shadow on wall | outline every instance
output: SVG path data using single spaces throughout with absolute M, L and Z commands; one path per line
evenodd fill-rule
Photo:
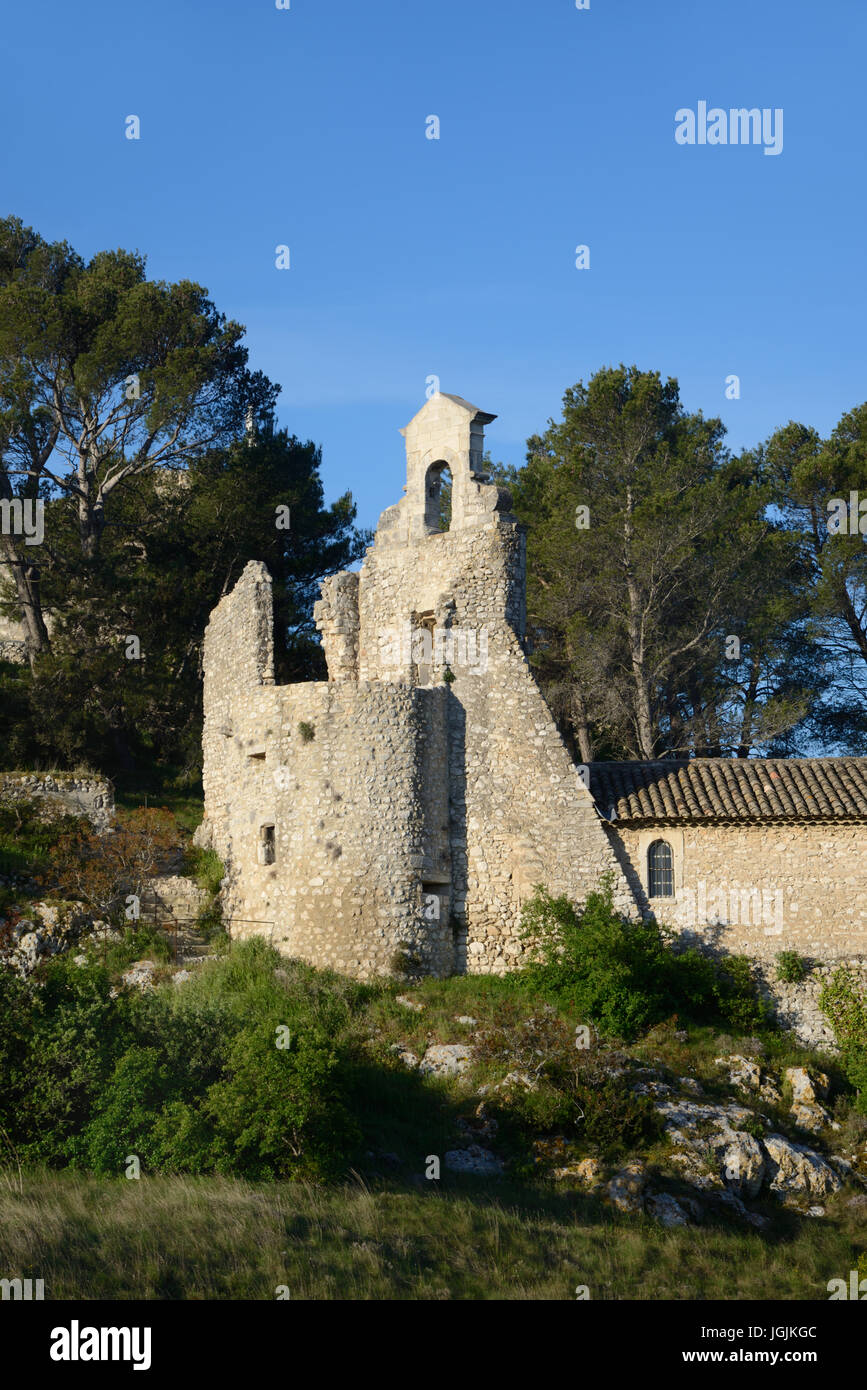
M 618 833 L 606 825 L 605 831 L 621 870 L 634 897 L 642 918 L 646 920 L 655 915 L 651 907 L 639 875 Z
M 449 832 L 451 867 L 451 917 L 454 945 L 453 974 L 467 974 L 468 939 L 466 908 L 466 898 L 468 887 L 467 819 L 466 810 L 466 713 L 459 699 L 449 690 L 447 698 L 447 722 L 449 745 Z

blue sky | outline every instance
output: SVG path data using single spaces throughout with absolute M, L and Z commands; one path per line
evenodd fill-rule
M 141 249 L 153 278 L 198 280 L 224 312 L 246 324 L 252 363 L 281 384 L 279 423 L 322 444 L 327 495 L 351 489 L 367 526 L 402 492 L 404 448 L 398 431 L 424 402 L 427 377 L 499 416 L 486 434 L 494 458 L 521 464 L 526 439 L 558 414 L 564 389 L 603 365 L 621 360 L 678 377 L 685 406 L 723 416 L 733 449 L 755 443 L 792 417 L 828 432 L 843 411 L 867 398 L 865 272 L 867 106 L 862 98 L 867 9 L 862 0 L 727 0 L 592 0 L 588 11 L 567 0 L 298 0 L 282 11 L 270 0 L 150 0 L 147 5 L 45 1 L 6 9 L 0 114 L 0 215 L 16 214 L 50 239 L 67 239 L 84 257 L 109 246 Z M 679 146 L 674 139 L 676 110 L 708 106 L 783 108 L 785 141 L 778 157 L 753 146 Z M 291 270 L 275 269 L 276 245 L 290 246 Z M 141 118 L 141 140 L 125 139 L 125 117 Z M 577 244 L 590 245 L 590 270 L 575 269 Z M 740 376 L 740 400 L 725 399 L 725 379 Z M 425 138 L 427 116 L 440 119 L 440 140 Z

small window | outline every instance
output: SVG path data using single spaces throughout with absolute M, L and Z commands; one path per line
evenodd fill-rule
M 275 863 L 275 827 L 272 823 L 260 826 L 258 852 L 258 863 L 268 865 Z
M 674 897 L 674 881 L 672 847 L 662 839 L 652 842 L 648 850 L 648 894 L 652 898 Z

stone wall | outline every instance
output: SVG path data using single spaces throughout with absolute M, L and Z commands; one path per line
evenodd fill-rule
M 386 971 L 402 948 L 427 972 L 506 971 L 523 954 L 519 910 L 537 883 L 582 900 L 606 870 L 614 876 L 617 906 L 634 911 L 634 900 L 590 797 L 567 752 L 524 655 L 525 539 L 506 494 L 481 472 L 484 414 L 458 397 L 434 397 L 407 428 L 407 495 L 385 513 L 359 573 L 327 578 L 316 610 L 330 681 L 275 688 L 273 684 L 270 579 L 262 564 L 249 564 L 234 591 L 215 609 L 205 636 L 205 823 L 198 839 L 212 843 L 228 866 L 224 896 L 234 935 L 265 931 L 286 952 L 360 976 Z M 439 530 L 439 493 L 444 465 L 452 474 L 452 528 Z
M 114 792 L 112 782 L 106 777 L 58 773 L 0 773 L 0 801 L 47 800 L 70 814 L 86 816 L 97 829 L 109 828 L 114 814 Z
M 5 639 L 0 636 L 0 660 L 13 664 L 20 665 L 26 664 L 27 658 L 26 644 L 23 640 L 15 639 Z
M 25 628 L 23 623 L 5 618 L 0 614 L 0 661 L 5 661 L 13 664 L 22 665 L 27 663 L 27 646 L 25 638 Z M 46 613 L 43 617 L 50 637 L 53 627 L 53 619 L 51 615 Z
M 867 958 L 860 956 L 845 956 L 832 963 L 817 964 L 805 980 L 797 983 L 783 983 L 776 980 L 773 968 L 765 972 L 765 994 L 769 999 L 781 1024 L 792 1031 L 803 1045 L 833 1052 L 837 1051 L 833 1032 L 817 1003 L 822 989 L 841 965 L 854 974 L 867 995 Z
M 425 917 L 424 875 L 435 868 L 436 845 L 424 808 L 443 810 L 442 750 L 448 692 L 377 683 L 312 682 L 283 687 L 265 685 L 269 662 L 249 662 L 250 646 L 265 655 L 258 618 L 270 615 L 270 591 L 261 566 L 249 565 L 236 589 L 217 611 L 205 635 L 205 679 L 221 692 L 218 703 L 205 705 L 205 831 L 198 839 L 216 847 L 228 869 L 222 896 L 232 936 L 264 935 L 283 951 L 360 977 L 390 971 L 397 951 L 404 950 L 428 973 L 449 974 L 454 960 L 454 940 L 447 912 Z M 236 654 L 250 681 L 229 690 L 222 677 L 234 668 Z M 273 856 L 262 833 L 273 826 Z
M 609 830 L 611 841 L 627 873 L 639 904 L 659 919 L 722 949 L 769 962 L 781 950 L 793 950 L 818 962 L 867 955 L 867 827 L 856 824 L 796 824 L 749 823 L 737 825 L 685 825 L 639 829 L 622 825 Z M 648 898 L 647 848 L 653 839 L 665 839 L 674 849 L 675 898 Z

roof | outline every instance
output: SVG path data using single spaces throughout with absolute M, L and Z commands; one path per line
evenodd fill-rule
M 445 398 L 462 407 L 484 424 L 490 423 L 497 418 L 496 414 L 491 414 L 482 410 L 463 398 L 459 396 L 449 393 L 440 393 Z
M 439 399 L 448 400 L 465 411 L 472 417 L 473 421 L 477 421 L 483 425 L 489 424 L 497 418 L 496 414 L 487 413 L 461 397 L 450 393 L 436 392 L 425 403 L 413 418 L 415 420 L 431 407 L 431 403 Z M 406 436 L 406 432 L 414 421 L 410 421 L 408 425 L 399 430 L 400 435 Z
M 867 822 L 867 758 L 843 757 L 807 759 L 696 759 L 688 761 L 622 762 L 595 762 L 590 764 L 590 788 L 604 820 L 638 825 L 651 823 L 828 822 Z

